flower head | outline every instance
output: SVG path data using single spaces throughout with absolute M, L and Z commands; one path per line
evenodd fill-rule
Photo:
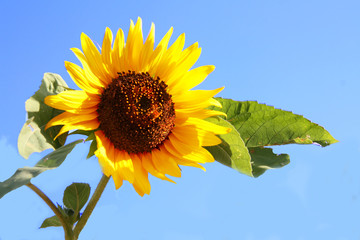
M 82 51 L 76 48 L 71 49 L 81 62 L 82 67 L 70 62 L 65 62 L 66 68 L 73 80 L 83 90 L 68 90 L 58 94 L 46 97 L 45 102 L 49 106 L 66 111 L 51 120 L 46 127 L 64 125 L 57 136 L 74 129 L 94 131 L 96 137 L 97 147 L 95 153 L 104 174 L 113 178 L 117 190 L 125 180 L 129 181 L 141 196 L 150 193 L 149 173 L 156 177 L 173 182 L 167 175 L 181 177 L 180 165 L 197 167 L 206 170 L 199 164 L 214 161 L 213 156 L 203 147 L 216 145 L 222 142 L 216 135 L 228 133 L 229 129 L 207 122 L 205 118 L 224 114 L 218 111 L 206 109 L 209 105 L 222 106 L 212 97 L 223 89 L 207 90 L 190 90 L 200 83 L 214 70 L 214 66 L 203 66 L 191 69 L 199 57 L 201 50 L 196 43 L 183 50 L 186 35 L 181 34 L 169 48 L 168 44 L 173 30 L 170 29 L 154 49 L 155 28 L 153 23 L 144 43 L 142 31 L 142 22 L 140 17 L 136 24 L 132 22 L 125 42 L 124 32 L 119 28 L 114 41 L 111 30 L 107 27 L 100 52 L 88 36 L 82 33 L 81 38 Z

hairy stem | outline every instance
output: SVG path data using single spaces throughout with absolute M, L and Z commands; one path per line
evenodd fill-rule
M 73 232 L 71 226 L 69 226 L 63 216 L 60 212 L 59 210 L 54 204 L 47 196 L 44 192 L 43 192 L 37 187 L 31 183 L 29 183 L 25 185 L 28 187 L 36 193 L 40 198 L 44 200 L 44 202 L 48 205 L 58 218 L 60 221 L 63 227 L 65 234 L 65 240 L 73 240 Z
M 74 233 L 75 239 L 78 239 L 78 237 L 80 233 L 84 227 L 88 220 L 92 212 L 101 196 L 110 178 L 105 175 L 103 175 L 89 202 L 74 229 Z

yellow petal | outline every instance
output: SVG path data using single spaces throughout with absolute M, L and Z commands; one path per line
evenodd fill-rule
M 204 171 L 206 171 L 206 169 L 201 165 L 195 162 L 181 158 L 175 158 L 175 161 L 178 162 L 176 163 L 180 165 L 194 167 L 202 169 Z
M 123 29 L 119 29 L 116 35 L 114 42 L 113 50 L 111 54 L 112 64 L 112 71 L 116 73 L 119 72 L 127 71 L 125 68 L 125 66 L 122 66 L 122 61 L 125 42 L 124 41 L 124 34 L 122 30 Z
M 170 39 L 173 32 L 173 27 L 171 27 L 161 40 L 158 45 L 157 48 L 162 48 L 164 52 L 166 50 Z
M 221 103 L 216 100 L 217 99 L 211 98 L 209 102 L 211 104 L 209 105 L 215 106 L 221 108 L 222 108 L 222 107 Z
M 111 176 L 114 172 L 115 168 L 113 159 L 110 158 L 111 154 L 111 150 L 113 153 L 114 149 L 110 141 L 105 136 L 102 131 L 96 131 L 95 133 L 97 144 L 97 149 L 94 153 L 98 158 L 99 163 L 102 168 L 103 173 L 107 176 Z M 120 187 L 121 186 L 120 182 L 116 183 L 115 181 L 115 184 Z M 114 181 L 119 179 L 118 178 L 114 179 L 113 177 Z
M 175 83 L 173 85 L 174 90 L 172 90 L 172 94 L 189 90 L 193 88 L 198 85 L 205 80 L 208 75 L 215 69 L 215 66 L 211 65 L 206 65 L 208 66 L 202 66 L 191 70 L 185 73 L 181 79 L 180 79 Z
M 101 58 L 103 63 L 106 68 L 106 72 L 109 74 L 112 79 L 117 77 L 117 72 L 115 72 L 113 71 L 112 62 L 112 58 L 111 54 L 112 50 L 112 42 L 113 38 L 112 31 L 108 28 L 106 28 L 101 51 Z
M 75 123 L 87 121 L 92 120 L 97 118 L 98 114 L 97 112 L 86 114 L 75 114 L 67 112 L 64 112 L 51 119 L 46 125 L 46 129 L 52 126 L 70 124 L 75 124 Z
M 107 82 L 105 81 L 101 81 L 94 73 L 90 67 L 88 63 L 88 61 L 85 56 L 80 49 L 76 48 L 71 48 L 70 50 L 72 51 L 81 63 L 83 68 L 83 74 L 84 78 L 86 78 L 89 84 L 89 85 L 94 86 L 97 88 L 105 87 L 107 84 Z
M 149 66 L 149 75 L 157 77 L 158 75 L 161 79 L 163 77 L 161 74 L 161 72 L 158 72 L 159 63 L 161 62 L 162 57 L 164 53 L 167 49 L 168 44 L 170 39 L 173 32 L 173 30 L 172 26 L 159 43 L 152 55 L 151 58 Z
M 172 132 L 176 137 L 178 139 L 186 139 L 187 144 L 195 146 L 212 146 L 220 144 L 222 141 L 213 133 L 203 129 L 197 128 L 194 126 L 176 126 L 172 131 Z
M 180 56 L 181 53 L 185 43 L 185 34 L 181 34 L 177 39 L 170 47 L 166 52 L 165 50 L 157 71 L 162 74 L 160 74 L 161 79 L 162 78 L 166 78 L 166 74 L 164 73 L 171 72 L 177 65 L 177 61 Z
M 182 52 L 185 42 L 185 33 L 182 33 L 169 48 L 166 53 L 166 54 L 169 59 L 169 60 L 174 59 L 178 59 L 180 57 L 180 53 Z
M 123 185 L 123 179 L 117 174 L 112 174 L 112 177 L 115 184 L 115 188 L 118 189 Z
M 84 33 L 82 33 L 81 36 L 81 43 L 83 51 L 87 61 L 87 63 L 90 68 L 92 72 L 103 84 L 105 87 L 111 80 L 110 76 L 105 72 L 104 65 L 103 66 L 101 55 L 96 47 L 90 38 Z
M 186 139 L 182 140 L 177 139 L 172 133 L 170 136 L 169 134 L 169 141 L 164 142 L 164 147 L 165 147 L 167 151 L 176 156 L 179 158 L 183 158 L 189 160 L 200 163 L 213 162 L 214 160 L 213 156 L 205 149 L 201 147 L 188 145 L 188 144 L 182 141 L 186 141 Z
M 143 47 L 140 57 L 140 71 L 147 72 L 150 64 L 150 60 L 153 52 L 154 52 L 155 33 L 155 26 L 153 22 L 151 25 L 150 31 Z
M 99 122 L 97 119 L 93 119 L 93 120 L 81 122 L 67 124 L 63 126 L 59 132 L 55 137 L 54 139 L 66 132 L 77 129 L 79 130 L 83 130 L 88 131 L 94 130 L 98 128 L 100 123 Z
M 180 177 L 181 173 L 180 169 L 173 158 L 171 154 L 163 148 L 160 148 L 160 150 L 156 149 L 153 149 L 151 153 L 152 153 L 152 161 L 154 165 L 158 171 L 175 177 Z
M 142 164 L 145 170 L 154 176 L 163 180 L 166 180 L 175 183 L 175 182 L 167 177 L 166 177 L 164 173 L 158 171 L 155 167 L 151 158 L 152 157 L 150 153 L 147 153 L 140 156 L 140 157 L 142 161 Z
M 73 63 L 65 61 L 65 66 L 69 74 L 75 83 L 82 89 L 89 93 L 96 94 L 100 94 L 101 92 L 101 86 L 98 86 L 93 83 L 87 78 L 84 75 L 84 70 L 80 67 L 77 65 Z
M 140 61 L 139 60 L 140 54 L 142 50 L 143 44 L 142 23 L 141 17 L 140 19 L 139 17 L 135 26 L 131 20 L 131 23 L 126 43 L 124 51 L 124 55 L 128 58 L 126 60 L 128 70 L 133 70 L 137 72 L 140 70 L 139 65 Z
M 182 126 L 193 125 L 197 128 L 200 129 L 208 131 L 218 135 L 222 134 L 226 134 L 230 132 L 231 130 L 231 129 L 226 127 L 220 126 L 216 124 L 200 119 L 189 117 L 185 122 L 181 123 Z
M 176 107 L 179 108 L 185 108 L 183 109 L 189 108 L 193 108 L 197 106 L 203 106 L 208 107 L 204 104 L 210 104 L 214 101 L 211 100 L 213 96 L 214 96 L 218 93 L 224 89 L 224 87 L 223 87 L 212 90 L 191 90 L 178 95 L 173 95 L 172 100 L 176 103 Z
M 180 58 L 176 63 L 178 65 L 172 69 L 167 69 L 165 73 L 162 74 L 166 77 L 165 81 L 169 87 L 169 88 L 173 88 L 173 87 L 183 76 L 196 62 L 200 56 L 201 52 L 201 48 L 198 48 L 198 43 L 195 43 L 183 51 Z
M 150 194 L 151 187 L 148 178 L 148 173 L 143 167 L 140 158 L 135 154 L 131 154 L 131 159 L 132 157 L 135 171 L 135 177 L 134 181 L 133 186 L 137 193 L 142 196 L 145 194 Z
M 214 116 L 222 116 L 226 117 L 227 115 L 223 112 L 214 110 L 204 109 L 193 110 L 189 109 L 175 109 L 177 119 L 185 120 L 189 118 L 190 117 L 202 119 L 205 119 Z
M 119 177 L 132 183 L 134 182 L 134 170 L 133 161 L 130 157 L 129 154 L 124 151 L 121 151 L 117 149 L 115 149 L 115 159 L 114 157 L 115 165 L 115 174 L 119 175 Z
M 84 91 L 74 90 L 67 90 L 56 95 L 52 95 L 48 96 L 44 99 L 45 104 L 54 108 L 74 113 L 80 113 L 84 114 L 89 113 L 96 111 L 97 107 L 96 107 L 100 101 L 100 97 L 98 95 L 88 94 Z

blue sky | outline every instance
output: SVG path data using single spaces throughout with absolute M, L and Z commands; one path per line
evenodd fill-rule
M 0 182 L 10 177 L 17 168 L 34 165 L 43 154 L 34 154 L 27 160 L 21 158 L 17 152 L 17 136 L 25 120 L 24 102 L 37 90 L 44 72 L 59 73 L 71 87 L 76 88 L 65 69 L 64 60 L 78 63 L 69 48 L 80 47 L 80 33 L 84 32 L 101 45 L 105 27 L 110 27 L 114 32 L 121 27 L 127 32 L 130 21 L 142 16 L 144 36 L 148 33 L 151 22 L 155 22 L 157 42 L 173 26 L 174 32 L 172 40 L 185 31 L 187 46 L 198 41 L 203 50 L 197 65 L 213 64 L 217 68 L 200 87 L 205 90 L 223 86 L 227 87 L 218 96 L 240 100 L 255 100 L 302 115 L 326 128 L 340 142 L 326 148 L 296 145 L 276 147 L 274 152 L 290 154 L 291 163 L 284 168 L 269 171 L 257 179 L 252 179 L 218 163 L 207 164 L 205 173 L 198 169 L 183 168 L 182 177 L 174 184 L 151 177 L 152 192 L 149 196 L 139 197 L 128 183 L 116 191 L 112 182 L 106 188 L 103 196 L 79 239 L 127 239 L 144 240 L 148 239 L 231 240 L 235 239 L 254 240 L 320 239 L 349 240 L 360 238 L 360 177 L 358 173 L 360 146 L 359 136 L 360 44 L 360 2 L 355 0 L 331 1 L 310 0 L 296 1 L 275 0 L 270 1 L 130 1 L 7 1 L 0 5 L 0 61 L 1 91 L 0 100 L 2 115 L 0 122 Z M 10 193 L 0 200 L 0 240 L 63 239 L 62 228 L 38 229 L 44 219 L 53 213 L 32 191 L 24 187 Z M 46 172 L 32 181 L 55 201 L 61 203 L 63 190 L 73 182 L 88 182 L 94 189 L 102 174 L 96 158 L 85 160 L 88 144 L 80 144 L 59 169 Z

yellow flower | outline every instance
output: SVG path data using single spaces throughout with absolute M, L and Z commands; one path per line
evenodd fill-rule
M 139 17 L 137 23 L 131 22 L 126 42 L 123 31 L 119 28 L 114 41 L 111 30 L 107 27 L 100 52 L 89 37 L 82 32 L 81 37 L 82 51 L 76 48 L 71 49 L 81 62 L 82 68 L 73 63 L 65 62 L 66 69 L 74 81 L 82 90 L 69 90 L 45 98 L 45 102 L 48 106 L 66 111 L 49 121 L 46 128 L 57 125 L 64 125 L 58 135 L 76 129 L 94 131 L 97 143 L 96 155 L 103 172 L 107 177 L 112 176 L 117 190 L 126 179 L 141 196 L 150 193 L 149 173 L 156 177 L 173 182 L 167 175 L 181 177 L 180 165 L 198 167 L 205 170 L 200 163 L 213 162 L 213 156 L 202 146 L 213 146 L 222 142 L 216 135 L 228 133 L 229 129 L 208 122 L 203 119 L 224 113 L 206 109 L 209 105 L 222 106 L 212 97 L 223 89 L 207 90 L 189 90 L 199 84 L 214 70 L 214 66 L 203 66 L 190 70 L 200 56 L 201 49 L 196 42 L 184 50 L 185 35 L 181 34 L 169 48 L 168 45 L 173 29 L 170 29 L 154 49 L 155 27 L 152 23 L 149 34 L 144 43 L 142 31 L 142 21 Z

